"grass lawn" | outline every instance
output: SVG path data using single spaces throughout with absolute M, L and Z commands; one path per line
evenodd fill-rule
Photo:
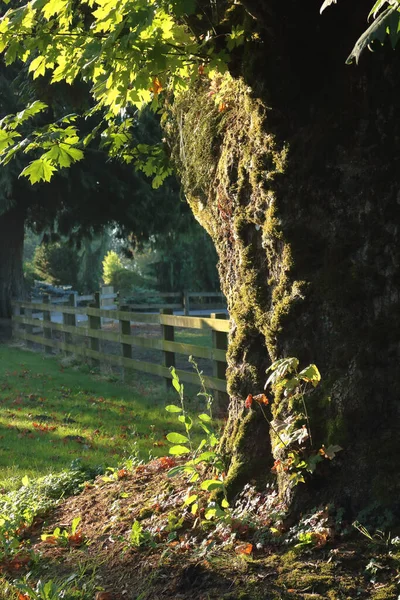
M 183 329 L 175 328 L 175 341 L 181 343 L 191 344 L 211 348 L 212 346 L 212 332 L 209 330 L 197 330 Z
M 129 457 L 138 453 L 140 458 L 146 462 L 150 457 L 168 454 L 168 446 L 165 442 L 164 434 L 176 429 L 176 417 L 163 410 L 166 404 L 179 402 L 175 392 L 166 393 L 163 380 L 156 384 L 140 375 L 133 374 L 129 385 L 109 381 L 74 368 L 64 368 L 58 359 L 15 347 L 0 345 L 0 492 L 18 488 L 24 475 L 32 478 L 65 469 L 74 459 L 81 458 L 84 463 L 90 465 L 117 466 Z

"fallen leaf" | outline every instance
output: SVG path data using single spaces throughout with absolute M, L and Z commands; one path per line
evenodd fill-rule
M 235 552 L 238 554 L 250 555 L 251 554 L 253 550 L 253 545 L 250 543 L 246 543 L 248 544 L 242 544 L 238 545 L 235 549 Z

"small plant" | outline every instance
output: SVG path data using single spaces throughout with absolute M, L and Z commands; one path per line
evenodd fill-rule
M 132 526 L 129 538 L 129 541 L 132 546 L 136 548 L 148 546 L 154 549 L 157 545 L 153 537 L 149 531 L 144 530 L 142 524 L 137 520 L 135 520 Z
M 34 588 L 29 585 L 27 576 L 23 582 L 15 582 L 15 587 L 20 591 L 19 598 L 21 600 L 58 600 L 67 597 L 65 594 L 66 587 L 76 579 L 76 575 L 74 574 L 61 583 L 57 583 L 52 580 L 46 582 L 39 580 Z
M 59 527 L 55 528 L 52 534 L 42 534 L 41 537 L 42 540 L 49 544 L 53 544 L 63 546 L 79 546 L 83 544 L 85 540 L 84 536 L 81 530 L 78 528 L 81 521 L 81 517 L 77 517 L 72 521 L 71 530 L 69 531 L 65 529 L 61 530 Z
M 224 486 L 223 475 L 225 468 L 222 457 L 217 449 L 219 439 L 213 427 L 212 410 L 213 397 L 207 391 L 202 373 L 194 359 L 190 356 L 189 361 L 194 367 L 199 377 L 202 388 L 198 395 L 206 399 L 207 413 L 199 413 L 198 418 L 199 424 L 205 435 L 194 450 L 191 434 L 194 420 L 186 413 L 184 398 L 184 385 L 181 383 L 174 367 L 170 368 L 172 376 L 172 383 L 179 396 L 181 406 L 169 405 L 165 408 L 169 412 L 177 414 L 178 421 L 184 425 L 186 436 L 176 432 L 169 433 L 166 437 L 169 442 L 173 444 L 169 451 L 173 456 L 192 455 L 184 464 L 173 467 L 168 473 L 170 477 L 184 473 L 188 475 L 188 483 L 193 484 L 199 480 L 204 467 L 214 473 L 214 478 L 202 481 L 198 492 L 191 493 L 191 488 L 184 502 L 184 506 L 191 507 L 192 514 L 200 516 L 202 512 L 200 508 L 204 508 L 204 515 L 207 520 L 221 517 L 225 515 L 224 509 L 229 507 Z M 216 501 L 209 502 L 206 507 L 201 507 L 201 491 L 211 492 L 215 490 L 222 491 L 224 497 L 220 506 Z
M 299 363 L 298 359 L 293 357 L 280 359 L 274 362 L 267 370 L 270 374 L 265 385 L 265 390 L 270 386 L 276 398 L 284 397 L 288 400 L 289 413 L 283 418 L 268 419 L 264 409 L 269 402 L 264 393 L 256 396 L 248 395 L 245 404 L 246 408 L 251 408 L 255 401 L 277 439 L 276 449 L 284 451 L 286 457 L 276 459 L 272 470 L 276 473 L 288 472 L 293 486 L 305 481 L 304 476 L 305 472 L 312 474 L 315 470 L 318 463 L 325 459 L 332 460 L 342 448 L 338 445 L 322 446 L 318 449 L 314 449 L 309 416 L 305 400 L 306 396 L 319 384 L 321 377 L 316 364 L 311 364 L 302 370 L 298 371 Z

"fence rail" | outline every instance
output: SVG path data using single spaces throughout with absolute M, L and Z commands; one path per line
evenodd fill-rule
M 158 314 L 146 314 L 133 312 L 124 306 L 119 309 L 100 309 L 100 293 L 94 295 L 94 305 L 85 307 L 51 304 L 49 297 L 44 297 L 43 302 L 31 302 L 17 301 L 13 303 L 13 325 L 15 338 L 26 341 L 28 346 L 39 345 L 48 353 L 54 350 L 86 357 L 99 364 L 103 362 L 163 377 L 169 386 L 172 378 L 169 367 L 176 364 L 176 355 L 192 356 L 213 361 L 213 376 L 205 376 L 206 385 L 218 393 L 220 404 L 226 392 L 226 382 L 225 378 L 227 337 L 229 323 L 225 314 L 213 314 L 210 318 L 204 317 L 174 316 L 171 309 L 165 308 Z M 212 331 L 212 346 L 209 347 L 175 341 L 175 328 Z M 163 365 L 135 359 L 133 348 L 156 350 L 162 351 Z M 160 325 L 160 338 L 143 337 L 132 333 L 132 325 Z M 180 369 L 176 369 L 181 381 L 197 384 L 198 380 L 196 374 Z M 101 328 L 104 320 L 118 321 L 119 327 L 118 331 L 112 331 Z M 111 353 L 102 347 L 104 342 L 110 342 L 119 345 L 119 355 Z M 52 320 L 52 315 L 61 313 L 60 323 Z M 84 319 L 78 322 L 78 317 L 83 315 Z
M 132 302 L 121 297 L 119 293 L 115 293 L 112 286 L 104 286 L 100 294 L 100 306 L 113 305 L 106 308 L 117 308 L 117 304 L 128 306 L 131 311 L 143 311 L 158 310 L 168 308 L 176 311 L 182 310 L 187 317 L 191 311 L 208 309 L 217 310 L 226 309 L 226 303 L 224 295 L 219 292 L 190 292 L 192 291 L 157 293 L 154 297 L 147 295 L 143 297 L 143 302 Z M 80 295 L 66 292 L 65 296 L 53 296 L 49 295 L 49 303 L 59 305 L 70 304 L 70 299 L 73 294 L 75 307 L 84 304 L 95 301 L 95 294 Z M 34 303 L 42 303 L 43 296 L 37 296 L 30 299 Z

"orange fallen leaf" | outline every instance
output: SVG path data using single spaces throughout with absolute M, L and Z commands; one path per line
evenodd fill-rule
M 54 536 L 49 536 L 44 540 L 46 544 L 55 545 L 57 545 L 57 538 Z
M 123 468 L 123 469 L 118 470 L 117 476 L 118 474 L 118 479 L 120 479 L 128 477 L 129 473 L 129 471 L 128 470 Z
M 253 550 L 253 545 L 250 543 L 246 543 L 248 544 L 242 544 L 238 546 L 235 548 L 235 552 L 238 554 L 250 555 L 251 554 Z
M 68 537 L 68 541 L 71 546 L 79 546 L 83 544 L 84 540 L 84 537 L 83 532 L 79 531 L 74 534 L 69 535 Z

